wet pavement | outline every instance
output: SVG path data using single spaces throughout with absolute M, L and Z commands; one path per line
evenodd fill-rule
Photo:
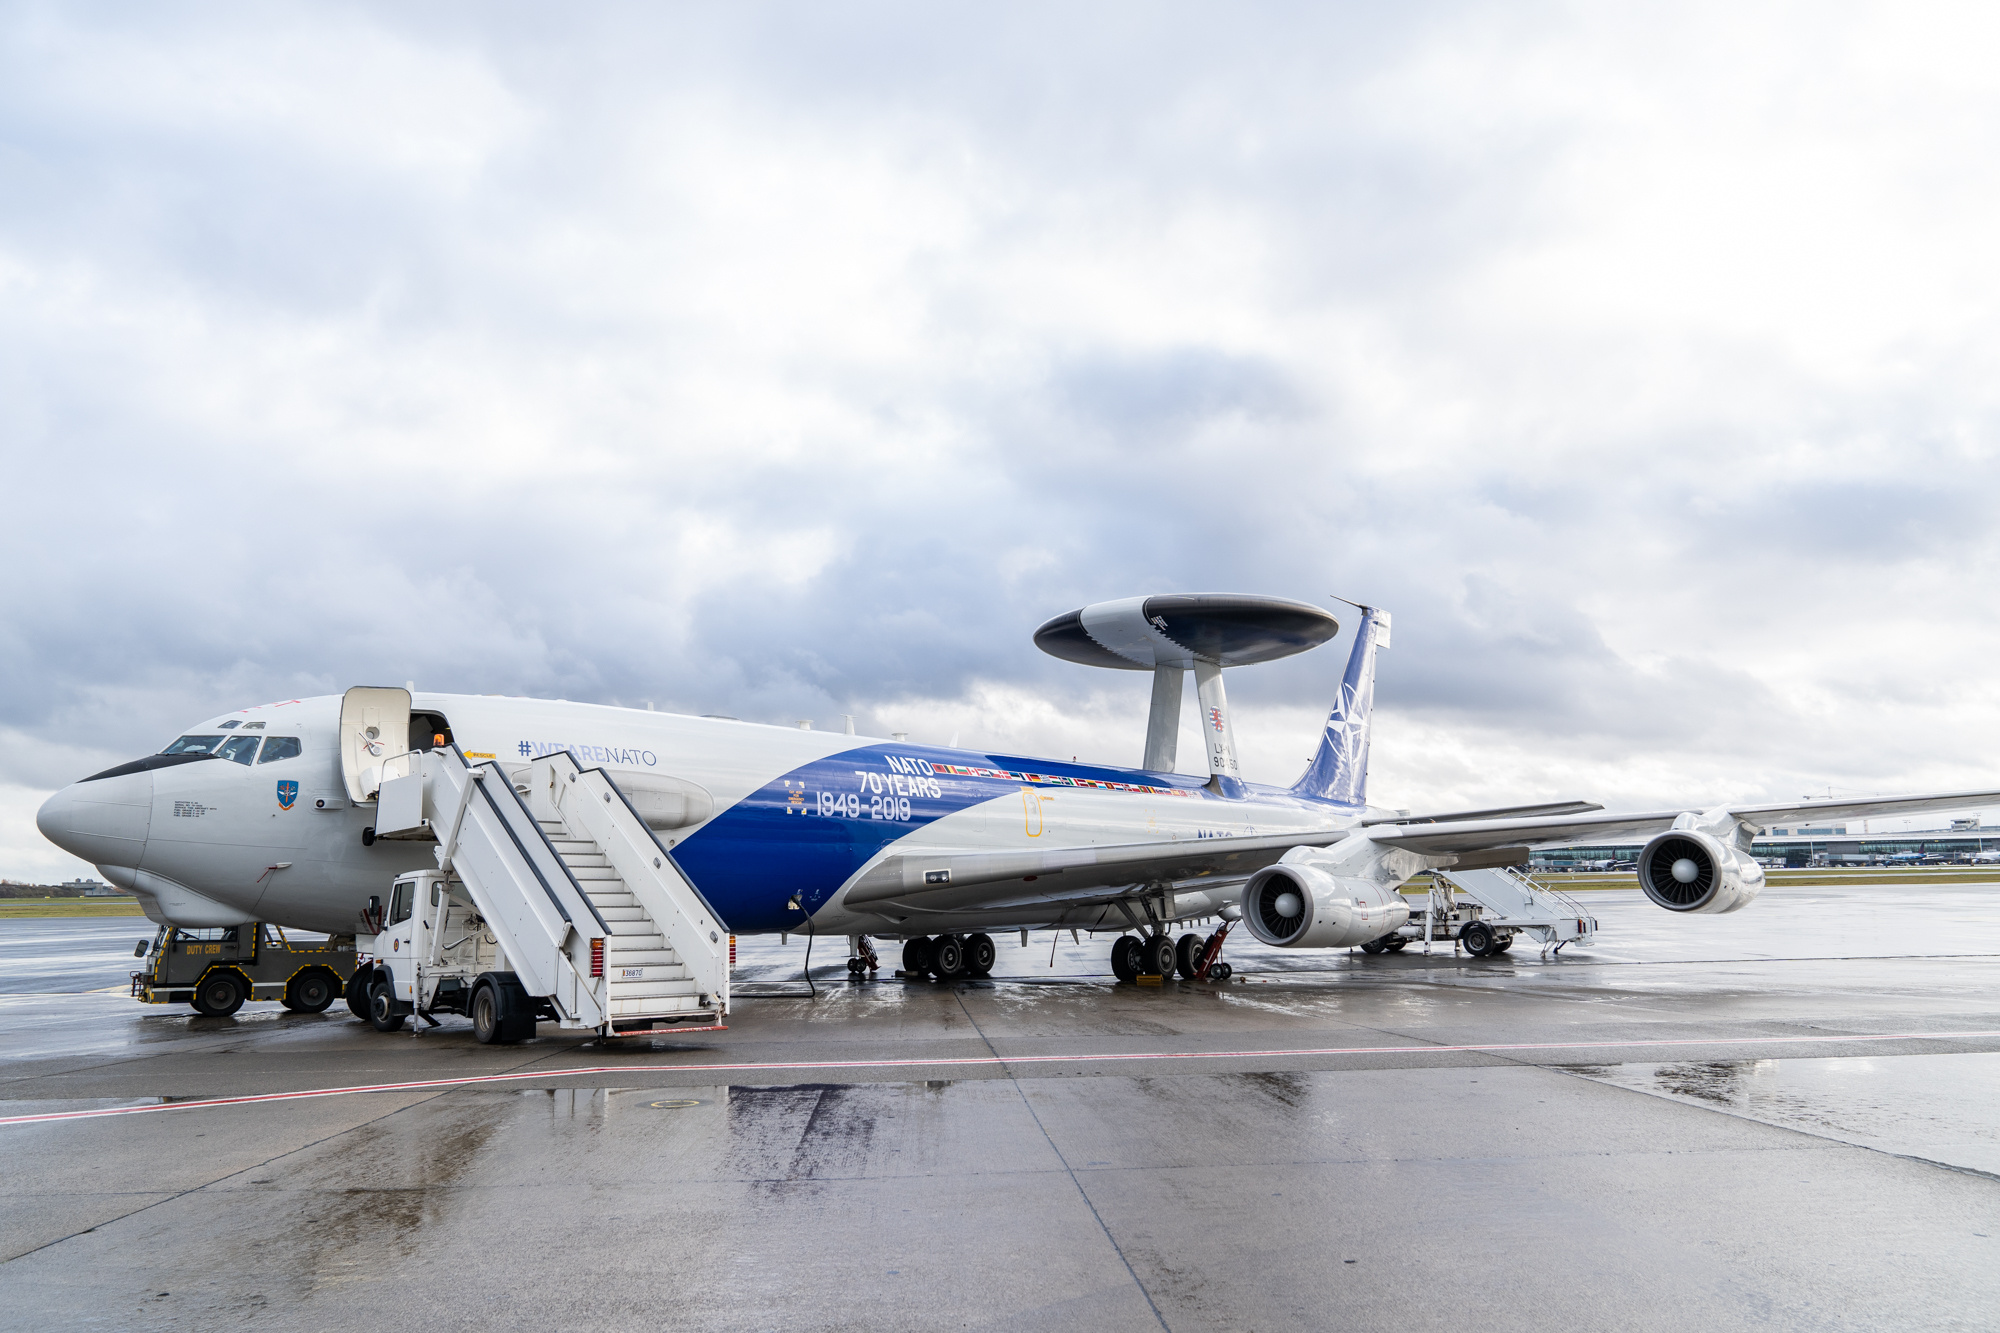
M 130 972 L 134 922 L 0 922 L 0 1116 L 511 1074 L 520 1079 L 0 1127 L 0 1299 L 20 1327 L 361 1327 L 415 1321 L 432 1328 L 1362 1327 L 1367 1328 L 2000 1328 L 2000 885 L 1773 889 L 1750 909 L 1724 918 L 1673 918 L 1625 891 L 1590 893 L 1601 944 L 1554 958 L 1287 953 L 1231 942 L 1238 980 L 1226 986 L 1117 987 L 1102 973 L 1109 941 L 1003 943 L 990 982 L 846 981 L 844 940 L 814 941 L 814 997 L 799 976 L 806 941 L 745 941 L 730 1031 L 609 1047 L 552 1029 L 519 1048 L 478 1047 L 465 1023 L 382 1036 L 337 1008 L 313 1017 L 258 1004 L 220 1021 L 100 992 Z

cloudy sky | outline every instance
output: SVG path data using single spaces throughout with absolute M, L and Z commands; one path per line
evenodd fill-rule
M 733 714 L 1043 754 L 1137 762 L 1147 681 L 1045 659 L 1029 642 L 1041 620 L 1087 601 L 1150 591 L 1241 591 L 1377 602 L 1397 617 L 1381 669 L 1373 796 L 1406 807 L 1566 797 L 1653 804 L 1994 785 L 2000 771 L 1996 414 L 2000 414 L 2000 42 L 1990 5 L 1731 4 L 1295 6 L 32 5 L 0 9 L 0 805 L 0 875 L 34 879 L 84 870 L 39 839 L 31 815 L 47 792 L 229 707 L 383 681 Z M 1230 678 L 1248 775 L 1290 782 L 1330 701 L 1345 645 Z

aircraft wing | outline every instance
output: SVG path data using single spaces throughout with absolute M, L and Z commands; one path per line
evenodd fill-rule
M 1370 828 L 1370 835 L 1381 843 L 1403 847 L 1423 854 L 1468 853 L 1505 847 L 1584 842 L 1605 842 L 1646 837 L 1669 828 L 1687 808 L 1646 812 L 1610 812 L 1511 819 L 1485 819 Z M 1726 807 L 1730 815 L 1760 828 L 1796 820 L 1847 819 L 1949 811 L 2000 804 L 2000 791 L 1964 791 L 1840 802 L 1814 802 L 1780 805 L 1747 805 Z
M 890 855 L 869 869 L 849 890 L 843 902 L 851 908 L 867 909 L 870 904 L 904 902 L 930 907 L 971 905 L 990 899 L 996 886 L 1014 894 L 1069 898 L 1092 888 L 1244 876 L 1275 862 L 1292 847 L 1329 845 L 1351 835 L 1353 828 L 1317 832 L 1153 842 L 1027 851 L 919 852 Z
M 1417 816 L 1422 822 L 1368 825 L 1313 832 L 1013 851 L 940 851 L 891 854 L 866 871 L 846 893 L 846 907 L 875 911 L 894 903 L 935 910 L 953 910 L 1026 899 L 1074 900 L 1098 889 L 1243 877 L 1277 861 L 1292 847 L 1329 845 L 1363 832 L 1375 842 L 1430 856 L 1458 855 L 1461 866 L 1480 853 L 1523 853 L 1534 845 L 1643 839 L 1670 828 L 1688 807 L 1639 812 L 1586 811 L 1496 818 L 1451 819 L 1439 816 Z M 1728 807 L 1729 813 L 1758 827 L 1798 818 L 1851 818 L 1932 812 L 2000 804 L 2000 791 L 1970 791 L 1842 802 Z

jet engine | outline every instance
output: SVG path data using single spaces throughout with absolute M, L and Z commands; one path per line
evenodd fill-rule
M 1259 870 L 1246 882 L 1242 900 L 1242 919 L 1256 938 L 1267 945 L 1292 948 L 1320 948 L 1352 946 L 1375 940 L 1398 929 L 1409 920 L 1409 909 L 1397 891 L 1372 879 L 1336 875 L 1311 864 L 1288 860 Z
M 1697 829 L 1677 828 L 1656 835 L 1643 849 L 1638 860 L 1638 876 L 1643 891 L 1654 903 L 1670 911 L 1685 913 L 1721 913 L 1737 910 L 1752 901 L 1764 886 L 1764 869 L 1746 854 Z

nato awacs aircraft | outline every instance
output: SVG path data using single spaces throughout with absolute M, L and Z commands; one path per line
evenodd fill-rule
M 372 688 L 248 707 L 195 725 L 156 754 L 99 772 L 52 795 L 37 816 L 42 832 L 140 900 L 153 921 L 194 931 L 261 922 L 359 938 L 376 971 L 348 983 L 350 1004 L 382 990 L 378 1025 L 438 1008 L 475 1015 L 476 990 L 491 988 L 484 1039 L 501 1004 L 609 1033 L 652 1029 L 645 1006 L 604 981 L 607 957 L 632 988 L 713 957 L 723 933 L 798 932 L 902 940 L 905 971 L 948 979 L 993 966 L 992 932 L 1054 928 L 1116 933 L 1110 962 L 1122 979 L 1192 967 L 1172 928 L 1206 918 L 1239 919 L 1265 945 L 1310 950 L 1365 945 L 1393 936 L 1411 916 L 1398 887 L 1421 871 L 1522 864 L 1530 845 L 1645 840 L 1637 875 L 1647 897 L 1673 913 L 1721 913 L 1746 906 L 1765 882 L 1750 841 L 1766 824 L 1947 810 L 2000 803 L 2000 790 L 1800 805 L 1713 804 L 1617 814 L 1583 802 L 1417 813 L 1368 805 L 1367 777 L 1376 652 L 1389 644 L 1390 616 L 1365 606 L 1334 706 L 1303 775 L 1288 788 L 1247 783 L 1240 775 L 1222 672 L 1322 645 L 1340 628 L 1329 611 L 1289 600 L 1228 595 L 1167 595 L 1098 603 L 1049 621 L 1035 635 L 1042 649 L 1076 663 L 1153 673 L 1152 704 L 1142 766 L 1128 769 L 580 703 Z M 1207 777 L 1174 772 L 1186 671 L 1194 672 Z M 442 981 L 422 975 L 484 927 L 487 951 Z M 726 958 L 718 988 L 682 1006 L 692 1015 L 726 1009 Z M 415 975 L 393 971 L 421 952 Z

